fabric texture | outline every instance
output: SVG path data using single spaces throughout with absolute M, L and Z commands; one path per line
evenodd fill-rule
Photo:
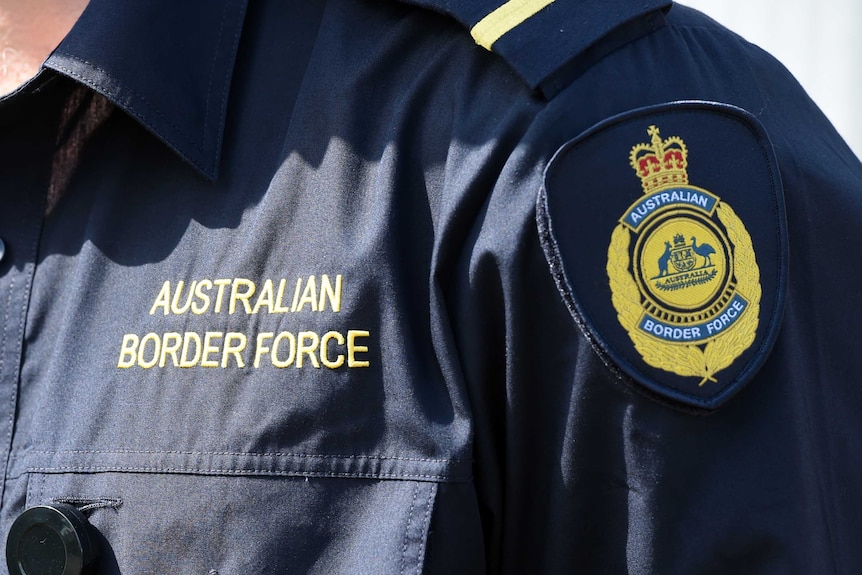
M 628 573 L 639 575 L 678 573 L 859 573 L 862 454 L 857 445 L 862 397 L 855 371 L 858 267 L 851 248 L 862 218 L 862 166 L 788 72 L 771 57 L 692 9 L 660 2 L 619 2 L 619 10 L 558 0 L 485 49 L 475 44 L 469 29 L 497 6 L 487 2 L 411 3 L 345 0 L 179 2 L 95 0 L 34 81 L 0 103 L 0 235 L 7 249 L 0 263 L 0 447 L 5 467 L 0 522 L 3 534 L 27 506 L 70 501 L 84 508 L 102 546 L 93 573 L 369 573 Z M 738 393 L 707 416 L 655 399 L 602 352 L 591 330 L 573 317 L 544 250 L 536 208 L 552 158 L 564 145 L 606 120 L 645 107 L 693 100 L 735 106 L 753 117 L 770 141 L 785 200 L 788 255 L 784 314 L 770 353 Z M 601 185 L 573 175 L 567 209 L 612 196 Z M 742 201 L 757 186 L 734 196 L 755 243 L 765 236 L 755 200 Z M 619 158 L 637 196 L 641 186 L 627 159 L 634 142 L 619 138 L 604 158 Z M 584 242 L 583 251 L 606 254 L 616 218 Z M 735 182 L 725 162 L 702 177 Z M 778 248 L 756 262 L 762 270 L 777 270 Z M 597 274 L 592 288 L 612 298 L 607 276 Z M 690 155 L 692 184 L 698 161 Z

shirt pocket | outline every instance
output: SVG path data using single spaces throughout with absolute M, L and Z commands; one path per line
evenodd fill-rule
M 100 574 L 170 573 L 200 575 L 246 575 L 250 573 L 351 574 L 417 574 L 422 572 L 430 521 L 438 487 L 434 481 L 340 477 L 264 476 L 225 472 L 208 475 L 157 471 L 61 472 L 28 472 L 27 507 L 60 502 L 72 504 L 85 512 L 101 546 L 94 572 Z

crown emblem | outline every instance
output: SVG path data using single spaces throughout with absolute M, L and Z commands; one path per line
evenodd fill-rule
M 673 241 L 676 247 L 684 246 L 685 244 L 685 237 L 681 234 L 677 234 L 673 237 Z
M 688 183 L 687 166 L 687 149 L 681 138 L 677 136 L 671 136 L 663 141 L 659 134 L 659 130 L 655 125 L 651 125 L 647 131 L 651 138 L 651 143 L 641 143 L 634 146 L 630 153 L 630 161 L 631 165 L 641 179 L 644 192 L 649 193 L 668 187 L 676 185 L 684 185 Z

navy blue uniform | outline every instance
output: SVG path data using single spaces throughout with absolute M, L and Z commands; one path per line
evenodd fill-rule
M 862 166 L 787 71 L 766 54 L 695 11 L 665 2 L 476 2 L 314 1 L 115 2 L 92 0 L 83 17 L 33 81 L 0 103 L 0 239 L 0 459 L 5 467 L 0 524 L 3 534 L 26 508 L 63 502 L 83 509 L 101 546 L 94 573 L 399 573 L 861 573 L 862 460 L 857 339 L 860 267 L 854 251 L 862 219 Z

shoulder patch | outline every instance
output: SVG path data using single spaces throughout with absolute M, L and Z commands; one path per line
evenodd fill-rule
M 772 147 L 765 130 L 751 114 L 733 106 L 703 102 L 679 102 L 637 110 L 607 120 L 563 146 L 549 163 L 538 207 L 538 221 L 545 251 L 560 291 L 577 323 L 606 362 L 657 399 L 682 407 L 710 410 L 720 407 L 750 381 L 770 352 L 780 327 L 787 281 L 787 239 L 783 193 Z

